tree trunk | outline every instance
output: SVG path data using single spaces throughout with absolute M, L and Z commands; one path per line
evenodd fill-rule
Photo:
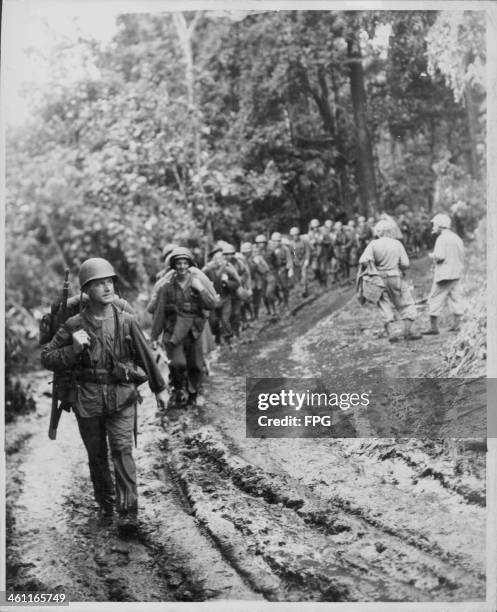
M 350 70 L 349 74 L 356 132 L 357 148 L 357 174 L 362 214 L 366 216 L 374 215 L 378 207 L 372 148 L 367 122 L 366 107 L 367 109 L 363 69 L 359 42 L 355 31 L 350 31 L 347 42 L 347 48 Z
M 183 52 L 185 60 L 185 76 L 187 92 L 188 113 L 191 118 L 191 124 L 195 170 L 197 178 L 196 182 L 199 188 L 204 212 L 204 223 L 207 229 L 209 240 L 213 242 L 213 235 L 212 222 L 210 216 L 210 203 L 204 188 L 201 171 L 202 166 L 201 157 L 201 147 L 200 130 L 199 111 L 196 104 L 195 95 L 195 82 L 194 65 L 192 43 L 192 37 L 201 15 L 200 11 L 196 13 L 193 19 L 188 25 L 184 14 L 181 12 L 173 13 L 173 20 Z
M 467 118 L 469 149 L 469 163 L 470 173 L 473 179 L 476 179 L 480 178 L 477 150 L 477 141 L 478 127 L 477 110 L 470 85 L 466 85 L 464 92 L 464 100 Z
M 342 112 L 340 105 L 339 88 L 335 72 L 331 67 L 331 79 L 334 101 L 334 117 L 336 137 L 336 146 L 338 154 L 335 162 L 335 166 L 338 176 L 338 188 L 341 208 L 345 211 L 349 210 L 351 202 L 348 180 L 347 161 L 345 154 L 345 144 L 342 135 Z
M 324 67 L 318 68 L 318 79 L 319 89 L 312 86 L 306 69 L 302 67 L 302 75 L 305 87 L 312 96 L 318 108 L 323 124 L 324 130 L 333 138 L 333 142 L 338 152 L 338 155 L 335 161 L 335 166 L 339 179 L 337 183 L 337 190 L 340 208 L 347 210 L 349 202 L 348 193 L 348 186 L 346 166 L 346 160 L 342 153 L 344 149 L 340 131 L 340 113 L 337 102 L 337 89 L 332 73 L 332 84 L 335 101 L 335 113 L 330 103 L 330 97 L 328 84 Z

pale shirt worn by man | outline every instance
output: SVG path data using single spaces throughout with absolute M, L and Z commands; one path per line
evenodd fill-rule
M 360 258 L 358 263 L 365 264 L 369 261 L 374 261 L 378 272 L 387 276 L 400 276 L 402 268 L 409 268 L 409 260 L 405 249 L 399 240 L 387 236 L 383 236 L 374 240 L 368 244 Z
M 448 302 L 450 312 L 454 315 L 455 319 L 453 327 L 457 329 L 459 325 L 459 318 L 463 313 L 463 302 L 460 281 L 464 271 L 464 246 L 460 237 L 449 229 L 443 228 L 436 240 L 433 253 L 433 257 L 435 269 L 434 274 L 434 281 L 429 298 L 429 315 L 436 318 L 442 313 L 445 302 Z
M 377 304 L 381 312 L 385 328 L 390 341 L 396 341 L 398 337 L 391 334 L 390 325 L 395 319 L 394 310 L 398 312 L 400 317 L 404 322 L 404 337 L 409 340 L 419 338 L 419 334 L 411 332 L 412 325 L 417 315 L 415 304 L 410 289 L 402 277 L 402 271 L 408 268 L 410 263 L 404 247 L 400 241 L 386 234 L 392 231 L 388 223 L 384 221 L 377 224 L 375 231 L 379 237 L 370 242 L 365 249 L 359 260 L 359 264 L 366 266 L 371 261 L 375 266 L 377 271 L 383 279 L 385 288 Z

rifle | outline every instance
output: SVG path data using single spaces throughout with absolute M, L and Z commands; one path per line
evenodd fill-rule
M 59 402 L 59 386 L 64 375 L 64 372 L 54 372 L 52 384 L 52 401 L 48 436 L 50 440 L 55 440 L 58 425 L 62 411 L 64 408 L 64 404 Z M 60 325 L 64 323 L 67 317 L 67 304 L 69 292 L 69 269 L 66 269 L 64 282 L 62 292 L 62 300 L 60 304 L 55 304 L 51 306 L 52 324 L 52 335 L 54 335 Z

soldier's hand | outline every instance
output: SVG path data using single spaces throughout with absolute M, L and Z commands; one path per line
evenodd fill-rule
M 203 286 L 201 282 L 198 278 L 194 277 L 192 280 L 191 284 L 192 288 L 199 292 L 200 292 L 203 290 Z
M 82 329 L 77 331 L 72 334 L 73 343 L 73 347 L 76 353 L 79 354 L 83 351 L 85 347 L 90 345 L 90 338 L 85 330 Z
M 294 272 L 293 268 L 290 268 L 288 271 L 288 278 L 292 278 L 294 276 Z

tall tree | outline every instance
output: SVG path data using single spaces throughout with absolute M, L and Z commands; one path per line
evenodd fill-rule
M 347 50 L 350 73 L 350 84 L 355 123 L 355 130 L 357 142 L 357 173 L 362 212 L 365 216 L 370 216 L 376 212 L 378 208 L 374 165 L 371 141 L 368 126 L 366 95 L 364 81 L 364 75 L 359 38 L 359 29 L 357 20 L 353 18 L 352 23 L 347 35 Z

